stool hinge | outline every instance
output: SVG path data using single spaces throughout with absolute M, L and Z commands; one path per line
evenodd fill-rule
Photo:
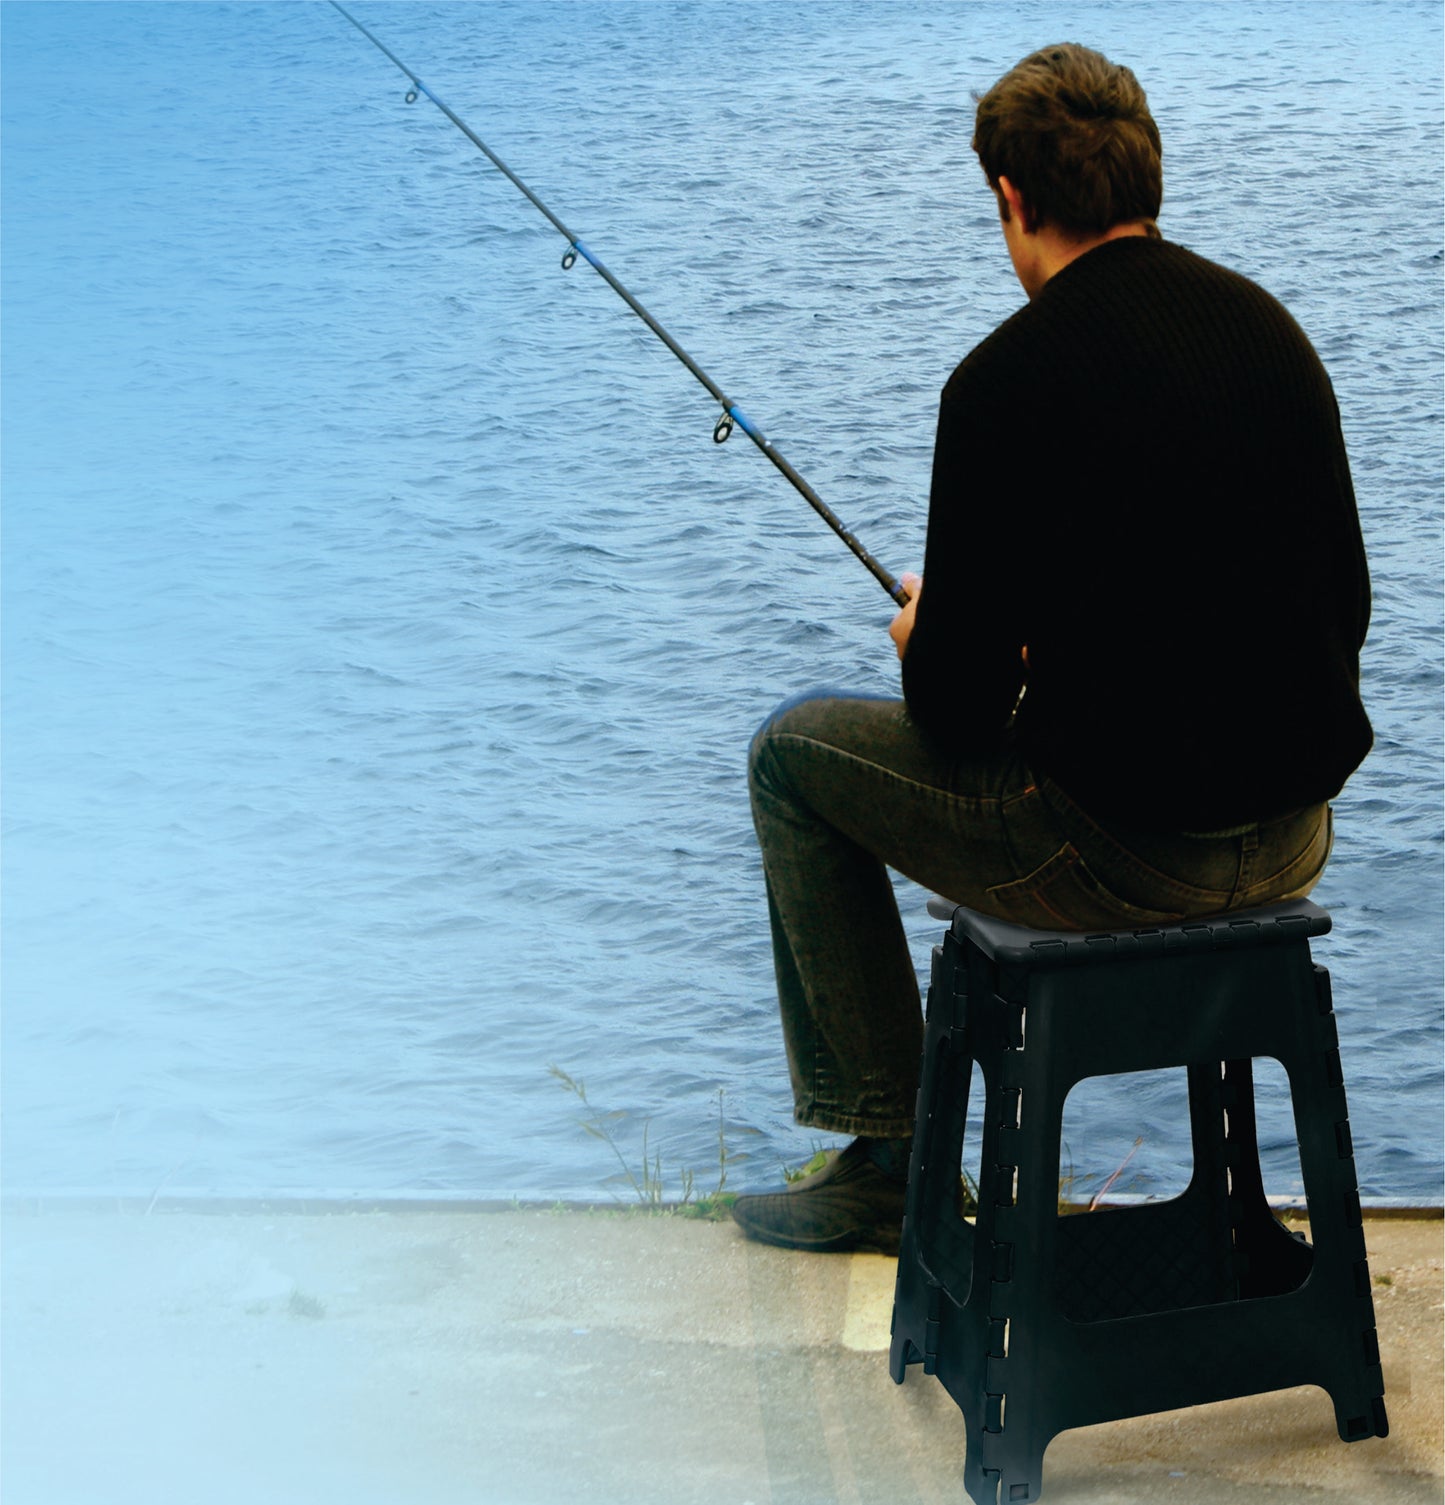
M 1025 1043 L 1025 1006 L 995 994 L 994 999 L 996 1014 L 1004 1047 L 1009 1050 L 1022 1050 Z
M 996 1458 L 996 1445 L 992 1449 L 987 1439 L 991 1436 L 1000 1436 L 1003 1430 L 1005 1407 L 1005 1395 L 1001 1393 L 986 1393 L 984 1397 L 984 1460 L 986 1468 L 994 1459 L 989 1458 L 992 1452 Z
M 1369 1298 L 1372 1294 L 1370 1278 L 1367 1259 L 1362 1259 L 1355 1262 L 1352 1266 L 1352 1273 L 1354 1285 L 1354 1293 L 1357 1299 Z
M 1006 1208 L 1013 1207 L 1016 1203 L 1016 1186 L 1018 1166 L 1010 1164 L 999 1164 L 996 1168 L 996 1189 L 994 1203 L 995 1207 Z M 1011 1249 L 1012 1245 L 1003 1245 L 997 1247 L 1007 1247 Z
M 951 959 L 952 965 L 951 974 L 954 997 L 966 1000 L 969 992 L 969 973 L 966 953 L 955 953 L 951 958 L 945 949 L 943 956 L 943 963 L 946 967 Z
M 955 987 L 950 997 L 950 1006 L 949 1023 L 955 1031 L 966 1031 L 971 1022 L 969 995 L 964 974 L 961 970 L 955 974 Z
M 989 1321 L 986 1356 L 1002 1358 L 1007 1356 L 1007 1343 L 1008 1321 L 1007 1317 L 991 1317 Z
M 993 1256 L 992 1262 L 991 1279 L 995 1284 L 1006 1284 L 1012 1280 L 1013 1268 L 1014 1244 L 1010 1243 L 994 1243 L 992 1252 Z M 996 1315 L 991 1306 L 990 1315 Z
M 1006 1317 L 991 1315 L 985 1359 L 983 1424 L 981 1439 L 981 1465 L 986 1474 L 995 1477 L 1005 1461 L 1001 1455 L 1001 1436 L 1006 1420 L 1008 1321 Z M 994 1287 L 994 1294 L 998 1295 L 998 1287 Z
M 940 981 L 943 969 L 943 949 L 940 945 L 932 948 L 930 971 L 930 980 L 925 999 L 925 1024 L 933 1022 L 935 1001 L 941 997 Z
M 984 1396 L 983 1425 L 979 1436 L 981 1469 L 991 1484 L 997 1482 L 1008 1459 L 1004 1455 L 1004 1430 L 1006 1407 L 1006 1394 L 986 1392 Z
M 1372 1368 L 1381 1364 L 1377 1330 L 1373 1327 L 1362 1332 L 1363 1353 L 1364 1361 L 1366 1368 Z
M 1330 1014 L 1333 1008 L 1330 973 L 1326 967 L 1315 963 L 1313 970 L 1318 1011 L 1322 1014 Z
M 927 1376 L 936 1374 L 941 1316 L 942 1290 L 940 1285 L 930 1281 L 927 1290 L 928 1299 L 923 1338 L 923 1358 L 924 1372 Z

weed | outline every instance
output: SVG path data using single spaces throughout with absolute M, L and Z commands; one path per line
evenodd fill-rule
M 977 1181 L 968 1170 L 961 1170 L 959 1193 L 959 1207 L 960 1215 L 966 1218 L 976 1218 L 979 1206 Z
M 650 1119 L 643 1122 L 640 1165 L 632 1166 L 614 1134 L 613 1125 L 627 1116 L 621 1112 L 599 1113 L 590 1102 L 584 1083 L 557 1065 L 548 1064 L 549 1075 L 578 1099 L 589 1115 L 578 1121 L 585 1132 L 608 1145 L 621 1170 L 612 1180 L 625 1182 L 641 1207 L 704 1219 L 722 1219 L 737 1197 L 725 1190 L 729 1166 L 737 1157 L 728 1149 L 723 1090 L 718 1089 L 717 1183 L 709 1193 L 699 1193 L 695 1173 L 687 1168 L 677 1173 L 681 1196 L 675 1201 L 666 1200 L 661 1154 L 650 1146 Z M 1141 1136 L 1087 1204 L 1074 1201 L 1075 1177 L 1071 1161 L 1059 1184 L 1059 1213 L 1063 1215 L 1096 1210 L 1144 1142 Z M 958 1214 L 972 1220 L 978 1210 L 978 1184 L 967 1168 L 961 1168 L 958 1195 Z M 783 1167 L 784 1179 L 791 1184 L 823 1168 L 832 1152 L 816 1145 L 811 1157 L 799 1167 Z
M 783 1174 L 786 1181 L 790 1184 L 803 1179 L 821 1169 L 827 1163 L 830 1152 L 818 1146 L 808 1161 L 797 1167 L 784 1167 Z
M 324 1317 L 326 1308 L 322 1301 L 293 1289 L 288 1299 L 287 1308 L 290 1316 L 318 1320 Z
M 1097 1210 L 1103 1198 L 1119 1177 L 1130 1161 L 1144 1143 L 1143 1136 L 1139 1136 L 1135 1140 L 1131 1148 L 1119 1165 L 1105 1181 L 1089 1202 L 1087 1210 L 1091 1212 Z
M 1121 1162 L 1086 1201 L 1082 1200 L 1085 1194 L 1079 1184 L 1080 1179 L 1076 1174 L 1067 1142 L 1062 1146 L 1069 1165 L 1067 1171 L 1061 1174 L 1058 1195 L 1058 1210 L 1061 1217 L 1109 1209 L 1103 1199 L 1145 1142 L 1142 1135 L 1137 1137 Z
M 650 1147 L 650 1119 L 643 1122 L 640 1164 L 634 1169 L 617 1141 L 612 1125 L 626 1116 L 622 1112 L 599 1113 L 589 1101 L 584 1083 L 553 1063 L 547 1069 L 558 1083 L 577 1097 L 589 1115 L 579 1121 L 584 1131 L 606 1144 L 620 1165 L 620 1175 L 613 1177 L 629 1186 L 640 1205 L 652 1210 L 680 1212 L 693 1218 L 722 1218 L 735 1197 L 725 1191 L 728 1167 L 735 1157 L 727 1148 L 723 1090 L 718 1089 L 717 1183 L 709 1193 L 699 1193 L 694 1172 L 684 1168 L 679 1174 L 680 1197 L 673 1203 L 665 1200 L 662 1155 Z

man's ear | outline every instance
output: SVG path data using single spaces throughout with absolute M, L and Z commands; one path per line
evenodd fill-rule
M 1015 218 L 1024 234 L 1032 234 L 1036 227 L 1034 218 L 1018 189 L 1007 176 L 1000 174 L 998 181 L 998 192 L 1007 206 L 1009 213 L 1008 217 Z

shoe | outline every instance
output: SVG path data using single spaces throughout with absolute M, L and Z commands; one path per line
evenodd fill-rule
M 898 1255 L 907 1190 L 906 1183 L 889 1178 L 869 1160 L 866 1147 L 856 1139 L 820 1169 L 778 1193 L 738 1197 L 732 1209 L 733 1219 L 748 1237 L 777 1246 L 816 1252 L 874 1252 Z

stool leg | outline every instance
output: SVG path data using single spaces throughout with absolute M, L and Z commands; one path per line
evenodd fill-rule
M 967 1299 L 972 1280 L 974 1229 L 962 1218 L 957 1191 L 973 1064 L 966 1025 L 966 961 L 956 940 L 950 935 L 934 950 L 909 1173 L 909 1188 L 896 1281 L 889 1368 L 895 1383 L 902 1383 L 909 1364 L 922 1362 L 926 1374 L 935 1375 L 943 1292 L 961 1307 Z
M 1312 964 L 1313 1028 L 1297 1059 L 1288 1063 L 1302 1168 L 1309 1206 L 1318 1282 L 1328 1273 L 1333 1288 L 1353 1297 L 1333 1309 L 1338 1361 L 1332 1380 L 1326 1384 L 1335 1406 L 1338 1435 L 1347 1442 L 1388 1434 L 1383 1381 L 1358 1186 L 1328 969 Z
M 1225 1139 L 1229 1172 L 1230 1218 L 1240 1299 L 1287 1294 L 1301 1288 L 1313 1267 L 1313 1250 L 1303 1237 L 1290 1232 L 1271 1211 L 1266 1197 L 1259 1157 L 1252 1061 L 1248 1057 L 1223 1063 L 1223 1099 L 1227 1125 Z

